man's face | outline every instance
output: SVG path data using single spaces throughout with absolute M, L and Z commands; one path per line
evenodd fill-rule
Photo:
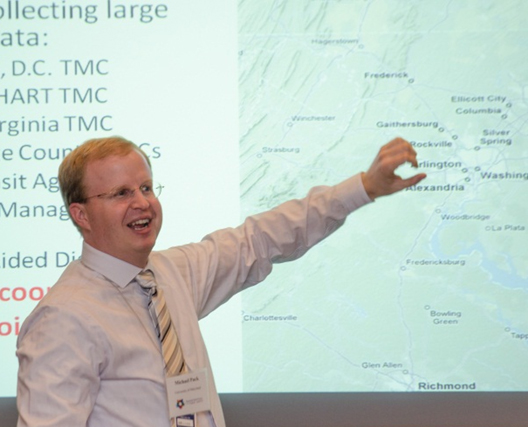
M 123 156 L 112 156 L 89 163 L 86 167 L 84 178 L 85 195 L 89 198 L 82 204 L 75 203 L 70 206 L 71 215 L 81 227 L 83 236 L 86 242 L 95 248 L 110 255 L 142 268 L 146 265 L 148 257 L 155 243 L 162 224 L 162 210 L 158 199 L 154 197 L 145 197 L 140 190 L 141 186 L 152 183 L 152 173 L 144 157 L 135 151 Z M 109 197 L 92 197 L 98 195 L 112 193 L 122 190 L 134 190 L 132 196 L 123 200 Z

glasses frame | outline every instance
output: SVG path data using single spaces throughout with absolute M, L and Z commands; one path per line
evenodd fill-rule
M 161 194 L 164 187 L 163 185 L 157 182 L 147 182 L 136 188 L 132 189 L 125 187 L 120 187 L 109 191 L 86 197 L 78 203 L 85 203 L 91 199 L 97 198 L 102 199 L 119 202 L 120 201 L 130 201 L 138 189 L 146 199 L 157 199 Z

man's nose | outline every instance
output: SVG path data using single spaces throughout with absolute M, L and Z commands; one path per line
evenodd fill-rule
M 131 206 L 144 209 L 149 207 L 150 206 L 150 202 L 146 196 L 144 195 L 140 189 L 136 189 L 131 196 Z

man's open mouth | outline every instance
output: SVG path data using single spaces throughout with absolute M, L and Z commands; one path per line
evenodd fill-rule
M 139 219 L 141 220 L 134 221 L 127 225 L 128 227 L 133 229 L 136 230 L 140 230 L 146 228 L 150 224 L 151 220 L 149 219 Z

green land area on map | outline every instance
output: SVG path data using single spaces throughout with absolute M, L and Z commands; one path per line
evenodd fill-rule
M 527 2 L 519 1 L 452 2 L 448 1 L 239 1 L 240 129 L 242 216 L 270 208 L 289 198 L 303 196 L 312 185 L 333 184 L 368 167 L 381 145 L 398 135 L 410 140 L 419 154 L 420 170 L 429 176 L 418 186 L 353 212 L 344 227 L 296 262 L 278 265 L 266 283 L 245 292 L 242 297 L 244 391 L 355 391 L 528 390 L 528 373 L 523 362 L 528 355 L 528 222 L 526 218 L 528 182 L 528 61 Z M 402 175 L 415 173 L 404 167 Z

